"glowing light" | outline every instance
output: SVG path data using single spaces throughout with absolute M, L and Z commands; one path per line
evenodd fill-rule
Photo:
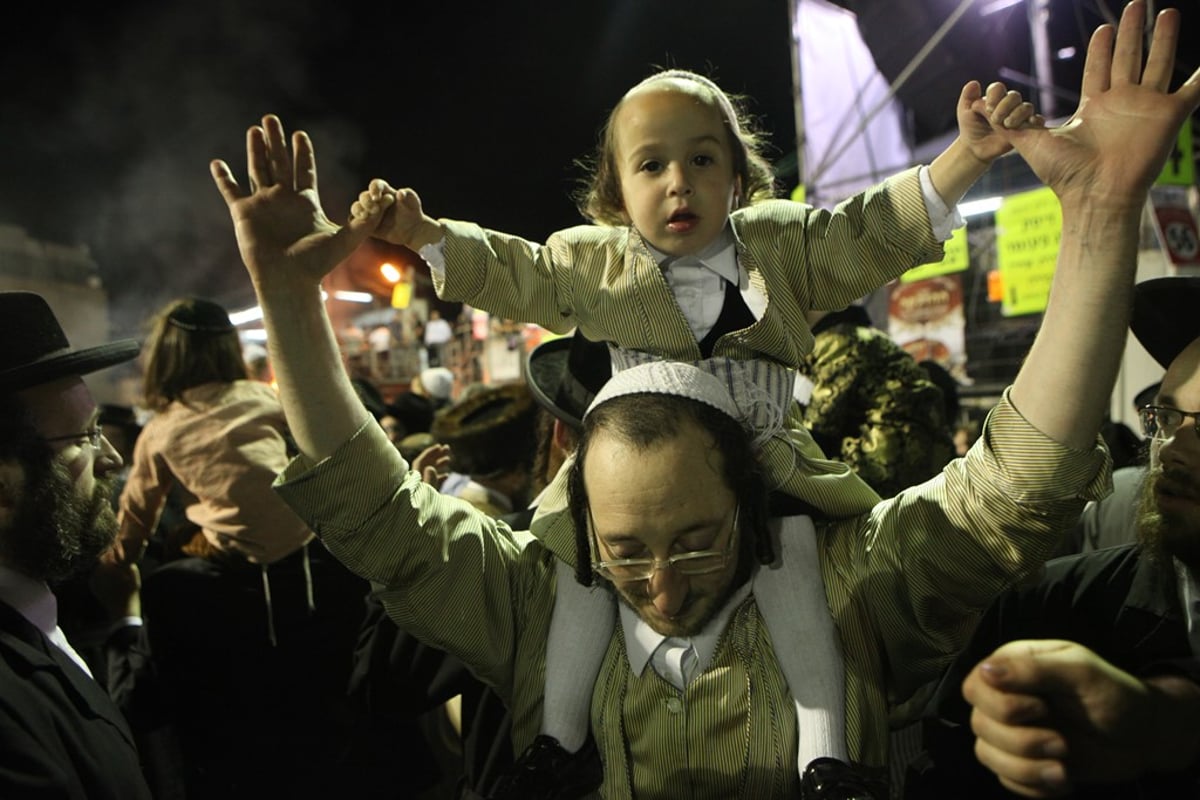
M 336 290 L 333 294 L 334 299 L 351 302 L 362 303 L 369 303 L 373 302 L 373 295 L 366 292 L 359 292 L 340 290 Z
M 961 215 L 965 218 L 993 212 L 997 210 L 1003 202 L 1003 198 L 999 196 L 994 196 L 972 201 L 963 202 L 958 205 L 958 209 Z
M 260 306 L 255 306 L 250 308 L 235 312 L 229 314 L 230 321 L 236 327 L 240 326 L 253 321 L 261 320 L 263 316 L 263 312 Z
M 979 10 L 980 16 L 987 16 L 993 14 L 1022 2 L 1022 0 L 995 0 L 983 6 Z
M 392 264 L 385 262 L 380 267 L 380 272 L 386 280 L 393 284 L 398 283 L 401 277 L 400 271 Z

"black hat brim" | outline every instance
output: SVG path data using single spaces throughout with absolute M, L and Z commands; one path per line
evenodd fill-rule
M 571 337 L 567 336 L 542 342 L 530 354 L 527 366 L 527 383 L 535 401 L 539 406 L 577 430 L 583 427 L 580 415 L 558 405 L 555 401 L 563 386 L 563 381 L 567 374 L 567 364 Z
M 139 354 L 140 346 L 136 340 L 128 339 L 97 346 L 53 354 L 28 364 L 0 372 L 0 391 L 19 391 L 71 376 L 83 376 L 133 359 Z
M 1135 286 L 1133 309 L 1130 328 L 1145 350 L 1165 369 L 1192 342 L 1200 336 L 1200 277 L 1171 276 L 1143 281 Z
M 611 366 L 607 344 L 590 340 L 577 333 L 542 342 L 530 353 L 526 367 L 526 381 L 537 404 L 577 431 L 582 430 L 582 419 L 596 394 L 611 376 Z

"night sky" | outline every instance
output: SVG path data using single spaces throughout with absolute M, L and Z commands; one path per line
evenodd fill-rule
M 580 173 L 574 162 L 590 153 L 598 127 L 624 90 L 659 66 L 687 67 L 710 75 L 727 90 L 748 95 L 779 161 L 796 149 L 787 0 L 627 0 L 488 3 L 337 2 L 216 0 L 200 3 L 115 0 L 66 10 L 52 2 L 23 6 L 20 23 L 9 22 L 0 58 L 4 78 L 0 101 L 0 222 L 22 226 L 36 239 L 89 246 L 110 295 L 115 334 L 132 333 L 158 304 L 180 294 L 203 294 L 236 309 L 252 300 L 224 205 L 208 174 L 209 159 L 223 157 L 244 176 L 244 130 L 267 112 L 279 113 L 288 129 L 303 127 L 315 141 L 325 209 L 335 220 L 344 218 L 351 201 L 372 176 L 417 189 L 431 215 L 473 220 L 534 239 L 580 220 L 568 197 Z M 952 0 L 905 0 L 953 8 Z M 1193 0 L 1178 5 L 1200 18 Z M 787 189 L 797 182 L 794 171 L 781 180 Z

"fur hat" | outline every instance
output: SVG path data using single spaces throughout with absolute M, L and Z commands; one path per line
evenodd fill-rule
M 83 349 L 72 349 L 61 326 L 46 300 L 35 293 L 22 291 L 0 292 L 0 336 L 6 343 L 0 350 L 0 391 L 18 391 L 71 376 L 82 376 L 135 358 L 141 348 L 135 340 L 127 339 Z
M 1143 281 L 1135 286 L 1131 330 L 1148 353 L 1165 369 L 1193 341 L 1200 336 L 1200 277 L 1172 276 Z
M 529 389 L 524 383 L 513 383 L 487 388 L 450 407 L 435 418 L 431 431 L 437 441 L 451 446 L 454 471 L 474 475 L 485 475 L 531 464 L 534 451 L 537 406 Z

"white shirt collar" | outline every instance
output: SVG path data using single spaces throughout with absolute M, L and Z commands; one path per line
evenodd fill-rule
M 1187 632 L 1193 655 L 1200 655 L 1200 580 L 1178 559 L 1173 559 L 1175 569 L 1177 577 L 1177 583 L 1181 607 L 1186 620 Z
M 634 674 L 640 676 L 658 647 L 669 638 L 653 630 L 633 609 L 623 602 L 619 602 L 618 606 L 630 667 Z M 699 634 L 688 639 L 674 639 L 678 642 L 688 642 L 695 649 L 697 657 L 697 674 L 705 670 L 713 657 L 718 643 L 732 613 L 750 593 L 752 582 L 748 580 L 737 589 L 718 613 Z
M 727 223 L 718 237 L 702 251 L 694 256 L 670 256 L 657 249 L 647 241 L 646 245 L 658 266 L 664 270 L 676 263 L 683 265 L 698 265 L 706 267 L 724 279 L 736 285 L 739 283 L 739 274 L 736 252 L 736 242 L 731 226 Z
M 12 607 L 48 637 L 57 628 L 57 600 L 45 582 L 37 580 L 0 564 L 0 599 Z

